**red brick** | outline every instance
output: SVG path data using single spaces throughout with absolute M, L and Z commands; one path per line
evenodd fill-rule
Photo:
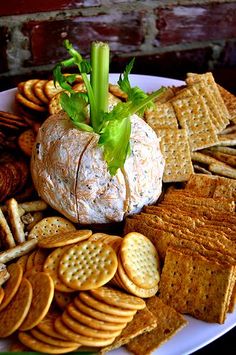
M 60 10 L 73 9 L 85 7 L 99 6 L 102 2 L 99 0 L 41 0 L 37 1 L 27 0 L 12 0 L 4 2 L 1 6 L 0 9 L 0 16 L 12 15 L 16 15 L 30 13 L 43 12 L 56 10 Z
M 63 46 L 63 40 L 66 38 L 70 40 L 75 47 L 79 47 L 81 54 L 87 54 L 90 50 L 90 43 L 95 40 L 108 42 L 112 51 L 117 53 L 122 52 L 127 52 L 139 50 L 144 38 L 142 23 L 143 13 L 130 13 L 124 14 L 115 14 L 110 15 L 102 14 L 98 16 L 90 17 L 75 17 L 67 20 L 49 21 L 40 22 L 30 21 L 23 26 L 23 31 L 25 35 L 29 37 L 30 47 L 32 58 L 24 64 L 25 66 L 34 65 L 39 65 L 53 63 L 67 56 L 66 52 Z
M 209 47 L 205 48 L 201 48 L 189 50 L 176 51 L 156 54 L 154 55 L 144 55 L 136 56 L 134 67 L 132 72 L 139 74 L 153 75 L 178 79 L 184 79 L 187 72 L 204 72 L 208 70 L 208 62 L 211 58 L 212 54 L 212 49 Z M 123 71 L 125 66 L 129 61 L 132 57 L 126 58 L 122 57 L 114 57 L 111 63 L 111 71 L 115 72 L 119 72 Z
M 6 54 L 7 48 L 7 43 L 9 39 L 9 35 L 7 27 L 3 26 L 1 27 L 0 28 L 0 44 L 1 42 L 0 49 L 0 73 L 4 73 L 4 72 L 8 71 L 7 52 Z
M 235 38 L 236 30 L 236 3 L 219 3 L 215 2 L 207 5 L 197 5 L 175 6 L 157 9 L 156 10 L 156 14 L 157 18 L 156 25 L 158 32 L 156 39 L 158 45 L 162 46 L 179 43 L 183 43 L 197 41 L 205 41 L 221 39 Z

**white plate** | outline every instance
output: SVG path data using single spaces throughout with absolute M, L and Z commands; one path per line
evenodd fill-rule
M 206 323 L 187 316 L 185 317 L 189 322 L 187 326 L 159 348 L 154 354 L 161 355 L 185 355 L 190 354 L 208 344 L 223 335 L 235 326 L 236 326 L 236 311 L 232 314 L 228 314 L 224 325 Z M 162 86 L 179 86 L 183 84 L 182 81 L 166 78 L 132 74 L 130 77 L 132 86 L 139 86 L 144 90 L 150 92 L 158 89 Z M 14 97 L 15 89 L 0 92 L 0 110 L 10 111 L 14 111 Z M 110 355 L 119 355 L 128 354 L 123 347 L 119 349 L 111 352 Z M 110 74 L 110 83 L 116 83 L 119 76 L 118 74 Z M 7 351 L 7 342 L 3 341 L 0 341 L 0 351 Z

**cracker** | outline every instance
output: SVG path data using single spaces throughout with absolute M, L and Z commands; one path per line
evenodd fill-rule
M 29 240 L 25 242 L 6 251 L 0 253 L 0 263 L 6 263 L 17 258 L 22 256 L 35 249 L 38 242 L 37 239 L 33 238 L 35 239 Z
M 208 73 L 200 74 L 195 74 L 189 73 L 187 74 L 187 78 L 186 80 L 187 84 L 192 84 L 201 81 L 203 81 L 208 88 L 211 92 L 216 104 L 217 104 L 218 111 L 219 111 L 221 115 L 221 119 L 222 119 L 224 123 L 224 127 L 228 126 L 229 120 L 229 113 L 222 97 L 219 91 L 219 89 L 217 85 L 211 72 L 206 72 Z
M 121 329 L 112 331 L 110 330 L 99 330 L 83 325 L 80 321 L 76 320 L 72 317 L 65 311 L 64 311 L 61 318 L 64 324 L 78 334 L 84 336 L 90 337 L 94 337 L 100 339 L 107 339 L 112 337 L 112 338 L 117 336 L 121 333 Z
M 128 96 L 124 91 L 122 91 L 118 85 L 115 85 L 110 83 L 109 86 L 109 92 L 115 96 L 121 99 L 125 100 L 129 97 Z
M 212 150 L 208 150 L 205 152 L 209 154 L 213 157 L 222 162 L 235 168 L 236 166 L 236 155 L 233 155 Z
M 221 86 L 219 85 L 217 85 L 222 98 L 226 106 L 229 113 L 229 119 L 235 123 L 236 123 L 236 96 L 231 93 Z
M 41 100 L 36 96 L 33 89 L 35 84 L 40 80 L 38 79 L 32 79 L 25 81 L 23 87 L 23 93 L 26 98 L 31 101 L 37 105 L 38 105 L 42 106 L 43 104 Z
M 172 101 L 177 117 L 181 127 L 187 130 L 189 139 L 190 147 L 192 151 L 195 151 L 204 148 L 212 146 L 217 144 L 218 140 L 216 132 L 211 121 L 207 107 L 202 97 L 200 96 L 190 96 L 185 98 Z
M 5 217 L 2 211 L 1 206 L 0 209 L 0 240 L 2 244 L 6 249 L 13 248 L 16 244 L 13 236 L 9 226 Z
M 185 190 L 186 190 L 192 194 L 204 197 L 213 197 L 217 183 L 217 178 L 212 176 L 208 176 L 201 174 L 191 174 L 190 178 L 185 186 Z
M 2 302 L 0 306 L 0 311 L 4 309 L 11 301 L 17 292 L 20 286 L 23 274 L 23 270 L 21 266 L 15 263 L 8 266 L 7 271 L 9 272 L 10 276 L 4 288 L 4 297 Z
M 57 234 L 76 230 L 75 226 L 68 220 L 64 218 L 60 217 L 46 217 L 36 224 L 32 229 L 29 234 L 28 239 L 37 238 L 39 241 L 46 237 L 50 235 L 55 235 Z
M 193 168 L 191 160 L 189 143 L 186 130 L 182 129 L 161 129 L 157 130 L 157 134 L 161 137 L 160 147 L 163 155 L 165 159 L 165 165 L 163 177 L 163 182 L 176 182 L 187 181 L 193 172 Z
M 127 323 L 128 322 L 114 322 L 102 320 L 93 317 L 80 311 L 73 303 L 71 303 L 66 307 L 66 311 L 70 314 L 73 319 L 77 320 L 81 323 L 91 328 L 99 330 L 111 330 L 109 331 L 121 330 L 124 328 Z
M 173 307 L 181 313 L 187 313 L 199 319 L 210 322 L 216 322 L 221 324 L 224 322 L 229 304 L 228 294 L 231 281 L 235 269 L 232 265 L 216 262 L 215 260 L 206 258 L 195 252 L 187 252 L 187 249 L 172 249 L 167 250 L 163 269 L 161 277 L 160 288 L 160 296 L 164 302 Z
M 4 338 L 14 333 L 20 326 L 24 320 L 29 310 L 31 304 L 32 296 L 32 287 L 28 280 L 27 281 L 24 277 L 21 282 L 20 286 L 15 296 L 8 305 L 5 309 L 0 312 L 0 338 Z
M 35 200 L 33 201 L 29 201 L 20 203 L 19 206 L 24 212 L 28 212 L 43 211 L 47 209 L 48 207 L 47 203 L 45 201 L 41 200 Z
M 150 240 L 143 235 L 135 232 L 132 232 L 125 235 L 122 242 L 120 249 L 120 258 L 122 262 L 122 265 L 129 278 L 139 287 L 149 289 L 157 286 L 160 280 L 160 263 L 157 252 L 154 246 Z
M 69 287 L 62 282 L 58 275 L 58 269 L 60 260 L 63 254 L 68 248 L 68 246 L 63 248 L 58 248 L 51 252 L 47 258 L 44 263 L 43 270 L 50 275 L 54 283 L 55 290 L 57 290 L 63 292 L 74 292 L 74 290 Z
M 26 231 L 29 232 L 30 232 L 33 227 L 44 218 L 44 216 L 43 212 L 39 211 L 38 212 L 34 212 L 31 214 L 33 219 L 33 221 L 27 225 L 26 226 Z
M 174 108 L 173 107 L 170 101 L 165 103 L 157 103 L 153 109 L 145 112 L 145 119 L 148 124 L 155 130 L 161 128 L 178 128 L 178 123 Z
M 68 249 L 63 255 L 60 261 L 58 271 L 59 276 L 64 283 L 69 287 L 75 290 L 87 290 L 99 287 L 111 280 L 115 273 L 117 268 L 117 258 L 113 249 L 107 245 L 97 242 L 85 241 Z
M 59 291 L 56 290 L 54 293 L 54 298 L 56 303 L 60 309 L 64 310 L 68 304 L 72 302 L 75 295 L 74 293 L 67 293 Z
M 59 317 L 58 317 L 56 321 L 55 322 L 55 329 L 62 335 L 74 341 L 78 341 L 81 344 L 87 346 L 93 346 L 97 347 L 104 346 L 111 344 L 114 340 L 115 338 L 100 339 L 95 337 L 83 336 L 75 332 L 66 326 Z
M 61 92 L 59 92 L 50 99 L 48 107 L 49 111 L 50 115 L 57 114 L 63 110 L 60 102 L 61 94 Z
M 45 84 L 43 90 L 44 88 L 44 92 L 46 96 L 47 96 L 49 100 L 54 96 L 62 91 L 63 91 L 63 90 L 59 84 L 57 82 L 55 85 L 53 80 L 48 80 Z
M 19 214 L 18 205 L 17 201 L 13 198 L 11 198 L 6 202 L 7 206 L 8 213 L 9 219 L 11 226 L 13 232 L 14 238 L 17 244 L 19 244 L 25 242 L 25 238 L 24 227 Z
M 26 263 L 26 271 L 28 271 L 33 268 L 34 264 L 34 259 L 36 251 L 35 249 L 34 251 L 33 251 L 28 255 Z
M 171 338 L 175 334 L 188 324 L 187 322 L 180 313 L 177 312 L 171 307 L 162 302 L 163 301 L 159 298 L 155 296 L 147 300 L 147 307 L 152 314 L 156 317 L 157 321 L 157 325 L 154 329 L 147 333 L 139 335 L 133 339 L 127 344 L 127 348 L 129 351 L 138 355 L 146 354 L 150 354 L 162 344 Z
M 64 246 L 79 242 L 87 239 L 92 235 L 92 231 L 90 230 L 78 230 L 70 232 L 53 235 L 49 235 L 39 241 L 39 247 L 44 248 L 52 248 Z
M 4 297 L 4 290 L 0 285 L 0 306 L 1 304 L 1 303 Z
M 41 102 L 47 105 L 49 102 L 49 100 L 45 94 L 43 90 L 44 87 L 47 81 L 48 80 L 38 80 L 33 86 L 33 90 L 36 96 Z
M 194 172 L 195 173 L 199 173 L 208 175 L 212 175 L 212 174 L 206 167 L 202 167 L 202 166 L 195 163 L 193 164 Z
M 110 314 L 96 310 L 89 306 L 88 306 L 83 302 L 81 300 L 79 296 L 75 297 L 75 298 L 73 303 L 78 310 L 83 313 L 96 319 L 101 320 L 108 322 L 117 323 L 121 323 L 125 324 L 133 319 L 133 315 L 129 316 L 127 315 L 125 316 Z
M 235 146 L 236 144 L 236 133 L 231 133 L 233 134 L 218 135 L 218 145 L 223 146 Z
M 90 290 L 90 293 L 96 298 L 110 305 L 117 306 L 119 306 L 123 308 L 140 310 L 144 308 L 145 308 L 145 302 L 141 298 L 133 296 L 118 290 L 105 286 L 102 287 Z
M 39 329 L 41 332 L 54 338 L 64 340 L 68 340 L 66 339 L 68 338 L 64 337 L 57 332 L 55 330 L 54 326 L 55 320 L 61 315 L 57 312 L 54 311 L 56 310 L 49 310 L 49 311 L 45 317 L 43 319 L 35 328 L 35 329 Z
M 47 274 L 43 272 L 39 272 L 31 275 L 28 279 L 31 284 L 33 291 L 33 296 L 31 305 L 30 310 L 27 315 L 27 316 L 22 324 L 19 329 L 24 331 L 31 329 L 37 325 L 46 315 L 52 302 L 54 293 L 54 286 L 52 278 Z
M 118 274 L 120 278 L 123 285 L 128 292 L 136 296 L 143 298 L 147 298 L 151 297 L 157 293 L 158 289 L 158 285 L 155 286 L 151 288 L 145 289 L 147 288 L 138 287 L 128 276 L 123 268 L 121 260 L 119 258 L 118 267 Z
M 220 198 L 225 197 L 223 198 L 228 198 L 236 200 L 236 182 L 235 180 L 223 177 L 217 177 L 217 181 L 213 195 L 214 198 Z
M 38 340 L 29 333 L 23 332 L 19 332 L 18 336 L 20 341 L 26 346 L 31 349 L 38 352 L 42 352 L 50 354 L 60 354 L 70 352 L 75 350 L 79 347 L 78 343 L 76 346 L 71 347 L 60 347 L 47 344 L 39 340 Z
M 19 135 L 18 140 L 18 144 L 21 150 L 29 157 L 31 157 L 32 154 L 32 150 L 35 143 L 35 135 L 32 129 L 28 129 Z
M 20 93 L 18 91 L 15 96 L 16 97 L 16 101 L 27 108 L 28 108 L 37 112 L 43 113 L 47 111 L 47 108 L 43 106 L 36 104 L 33 102 L 29 100 Z
M 77 349 L 80 345 L 80 344 L 66 340 L 61 340 L 57 338 L 54 338 L 49 335 L 44 334 L 44 333 L 39 330 L 35 329 L 32 329 L 30 332 L 31 335 L 38 340 L 50 345 L 55 345 L 59 347 L 77 347 Z
M 87 292 L 80 292 L 79 297 L 82 301 L 84 303 L 88 306 L 89 306 L 97 310 L 105 313 L 110 314 L 125 316 L 133 316 L 136 312 L 136 310 L 127 309 L 127 308 L 124 309 L 118 306 L 109 305 L 102 301 L 97 300 Z
M 236 179 L 236 169 L 233 168 L 221 162 L 216 162 L 218 163 L 213 163 L 209 165 L 209 170 L 214 173 L 222 176 L 229 177 L 229 178 Z
M 5 264 L 0 263 L 0 291 L 4 291 L 3 290 L 1 287 L 10 277 L 10 275 Z M 0 292 L 1 294 L 0 299 L 1 297 L 1 302 L 2 300 L 1 296 L 4 296 L 4 292 Z

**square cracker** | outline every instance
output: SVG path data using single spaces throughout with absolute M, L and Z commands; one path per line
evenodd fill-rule
M 157 103 L 154 108 L 154 109 L 146 111 L 145 115 L 145 119 L 146 121 L 154 130 L 158 128 L 178 128 L 178 124 L 175 112 L 173 107 L 171 103 L 170 102 L 167 102 L 163 103 Z
M 106 347 L 101 349 L 99 353 L 104 354 L 109 351 L 116 349 L 126 344 L 131 340 L 136 337 L 142 334 L 145 334 L 156 328 L 158 321 L 159 321 L 147 307 L 145 307 L 145 308 L 137 312 L 134 317 L 132 321 L 128 323 L 128 325 L 124 328 L 122 332 L 115 340 L 112 344 Z
M 188 324 L 187 323 L 183 316 L 171 307 L 167 305 L 158 297 L 154 296 L 147 300 L 147 306 L 150 311 L 155 315 L 158 320 L 157 327 L 151 331 L 143 335 L 138 336 L 132 340 L 127 344 L 127 349 L 134 354 L 140 355 L 147 354 L 151 353 L 162 344 L 172 337 L 178 331 Z
M 222 263 L 213 259 L 207 258 L 196 252 L 190 251 L 187 249 L 167 248 L 165 261 L 161 277 L 160 286 L 160 296 L 164 302 L 173 307 L 182 314 L 189 314 L 204 321 L 211 322 L 224 323 L 226 317 L 226 313 L 228 309 L 233 286 L 232 280 L 234 276 L 235 269 L 233 265 Z
M 219 85 L 218 84 L 218 88 L 220 93 L 227 108 L 230 116 L 230 120 L 236 123 L 236 96 L 232 94 L 224 88 Z
M 202 97 L 198 95 L 194 96 L 190 96 L 172 101 L 175 111 L 178 120 L 181 127 L 186 129 L 189 137 L 190 147 L 192 151 L 198 150 L 204 148 L 216 145 L 218 142 L 217 134 L 211 121 L 208 109 Z
M 211 176 L 202 174 L 192 174 L 185 187 L 185 190 L 194 195 L 196 195 L 204 197 L 213 197 L 216 187 L 217 182 L 217 178 L 215 176 Z
M 206 72 L 208 73 L 201 74 L 189 73 L 187 74 L 187 78 L 186 80 L 187 84 L 192 84 L 197 82 L 202 81 L 207 85 L 213 96 L 216 104 L 221 115 L 221 119 L 223 120 L 224 124 L 223 128 L 225 128 L 229 123 L 230 116 L 227 108 L 221 95 L 218 87 L 211 72 Z
M 160 146 L 162 152 L 165 159 L 165 166 L 163 178 L 163 182 L 176 182 L 187 181 L 193 172 L 193 168 L 191 160 L 190 149 L 186 131 L 185 129 L 159 129 L 155 131 L 161 138 Z

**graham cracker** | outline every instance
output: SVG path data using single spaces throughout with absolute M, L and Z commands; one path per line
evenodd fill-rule
M 160 146 L 163 155 L 165 159 L 165 165 L 163 177 L 163 182 L 176 182 L 187 181 L 193 172 L 193 168 L 191 160 L 190 149 L 186 129 L 157 129 L 156 132 L 161 138 Z
M 172 101 L 179 123 L 181 127 L 186 129 L 189 137 L 190 147 L 192 151 L 198 150 L 204 148 L 216 145 L 218 141 L 217 135 L 209 115 L 208 109 L 202 97 L 198 95 L 199 96 L 189 96 L 182 99 L 177 99 Z
M 168 248 L 166 254 L 166 256 L 161 278 L 160 287 L 160 297 L 169 305 L 175 307 L 175 309 L 184 314 L 189 314 L 199 319 L 209 322 L 216 322 L 222 324 L 225 320 L 226 315 L 229 305 L 229 292 L 232 292 L 231 283 L 234 272 L 234 266 L 226 263 L 221 263 L 212 259 L 205 258 L 197 252 L 189 251 L 186 249 L 180 249 Z
M 153 314 L 153 313 L 149 311 L 147 307 L 146 307 L 142 310 L 138 311 L 131 322 L 124 328 L 122 332 L 115 340 L 111 345 L 101 349 L 99 353 L 102 354 L 108 353 L 107 352 L 118 348 L 128 343 L 134 338 L 142 334 L 146 334 L 146 333 L 151 331 L 152 330 L 157 326 L 158 320 Z
M 145 119 L 146 121 L 154 130 L 158 128 L 178 128 L 178 124 L 176 115 L 173 107 L 171 103 L 172 102 L 166 102 L 164 103 L 160 103 L 156 104 L 154 108 L 151 110 L 146 111 L 145 115 Z
M 147 307 L 153 314 L 158 320 L 157 325 L 154 329 L 147 333 L 138 336 L 131 340 L 127 345 L 127 349 L 134 354 L 138 355 L 149 354 L 151 353 L 175 334 L 188 324 L 187 322 L 181 314 L 177 312 L 174 308 L 169 306 L 162 301 L 159 297 L 155 296 L 147 300 Z
M 212 94 L 215 100 L 216 105 L 217 103 L 218 111 L 220 112 L 222 119 L 224 122 L 224 128 L 228 125 L 230 117 L 227 108 L 221 95 L 218 87 L 211 72 L 206 72 L 208 73 L 200 74 L 188 73 L 187 76 L 186 82 L 191 85 L 192 84 L 201 81 L 203 81 L 207 87 L 208 87 Z

